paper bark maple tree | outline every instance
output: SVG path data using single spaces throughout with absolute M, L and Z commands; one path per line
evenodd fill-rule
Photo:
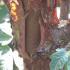
M 61 30 L 63 32 L 61 29 L 59 32 L 57 27 L 59 23 L 59 21 L 63 19 L 64 20 L 68 20 L 68 16 L 67 16 L 69 7 L 68 0 L 57 0 L 59 1 L 55 0 L 18 0 L 14 1 L 16 0 L 11 0 L 9 1 L 5 0 L 5 3 L 8 5 L 10 13 L 11 11 L 13 6 L 10 6 L 10 3 L 11 5 L 13 1 L 14 9 L 15 7 L 14 13 L 11 13 L 11 17 L 14 19 L 11 20 L 13 29 L 13 35 L 15 36 L 14 39 L 14 43 L 17 48 L 19 51 L 21 56 L 24 58 L 25 66 L 26 69 L 24 70 L 49 70 L 50 57 L 49 59 L 48 55 L 51 54 L 53 52 L 54 52 L 55 49 L 59 47 L 62 47 L 66 44 L 59 44 L 57 40 L 61 41 L 60 36 L 59 36 Z M 60 19 L 57 18 L 56 10 L 57 4 L 59 4 L 61 8 L 61 12 Z M 65 41 L 67 39 L 66 37 Z M 17 20 L 15 19 L 18 18 Z M 58 34 L 58 37 L 55 36 L 57 36 Z M 60 46 L 61 45 L 63 46 Z

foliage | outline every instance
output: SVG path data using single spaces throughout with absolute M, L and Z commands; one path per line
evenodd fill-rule
M 1 60 L 1 55 L 3 55 L 9 51 L 10 49 L 10 48 L 7 43 L 7 45 L 2 45 L 3 40 L 4 41 L 9 41 L 7 40 L 11 39 L 11 36 L 2 31 L 1 27 L 0 29 L 0 70 L 3 70 L 3 65 L 5 64 L 1 62 L 3 62 L 3 60 Z M 5 21 L 6 17 L 9 18 L 7 15 L 8 15 L 8 10 L 6 6 L 3 2 L 4 1 L 0 1 L 0 24 L 4 23 L 3 24 L 7 21 Z
M 51 58 L 50 69 L 51 70 L 64 70 L 62 69 L 66 70 L 70 70 L 70 51 L 68 51 L 64 48 L 60 48 L 62 49 L 56 49 L 56 52 L 52 54 L 50 58 Z

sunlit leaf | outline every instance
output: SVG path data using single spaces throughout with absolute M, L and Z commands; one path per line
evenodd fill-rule
M 51 55 L 51 61 L 50 66 L 50 70 L 62 70 L 64 66 L 68 60 L 68 55 L 66 55 L 66 51 L 62 49 L 62 52 L 61 50 L 56 52 Z
M 1 29 L 0 32 L 0 41 L 5 41 L 10 39 L 12 37 L 2 31 Z
M 10 47 L 8 46 L 0 46 L 0 51 L 2 55 L 6 53 L 10 50 Z

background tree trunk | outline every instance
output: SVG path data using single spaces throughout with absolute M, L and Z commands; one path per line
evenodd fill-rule
M 69 2 L 68 4 L 69 0 L 62 0 L 61 3 L 60 8 L 61 6 L 61 11 L 60 18 L 65 20 L 69 20 L 68 19 L 69 7 Z

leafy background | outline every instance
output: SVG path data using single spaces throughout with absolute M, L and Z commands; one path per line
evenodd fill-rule
M 70 70 L 70 51 L 67 51 L 66 48 L 59 48 L 61 49 L 56 49 L 56 52 L 53 53 L 50 58 L 51 58 L 50 69 L 51 70 Z
M 10 31 L 10 34 L 7 33 L 8 30 L 8 27 L 10 28 L 9 30 L 12 28 L 10 27 L 10 22 L 9 22 L 10 21 L 9 14 L 8 14 L 8 9 L 7 6 L 4 3 L 3 1 L 0 2 L 0 70 L 9 70 L 9 69 L 7 69 L 9 65 L 10 66 L 11 65 L 12 66 L 13 64 L 12 56 L 11 56 L 12 51 L 11 48 L 8 45 L 11 41 L 12 40 L 12 36 Z M 11 64 L 10 65 L 8 64 L 9 63 L 8 60 L 11 61 Z M 10 40 L 7 44 L 6 42 L 9 40 Z M 13 68 L 11 67 L 10 70 Z M 6 24 L 7 24 L 7 25 Z M 9 24 L 9 25 L 8 24 Z M 6 25 L 6 26 L 5 26 Z M 7 25 L 8 25 L 8 26 Z M 11 40 L 10 39 L 11 39 Z M 9 54 L 8 54 L 9 53 Z M 7 59 L 6 58 L 7 58 Z M 6 63 L 7 62 L 7 63 Z

